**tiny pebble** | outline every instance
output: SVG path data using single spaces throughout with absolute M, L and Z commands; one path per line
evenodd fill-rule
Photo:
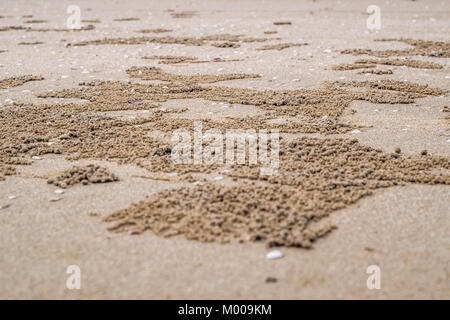
M 42 158 L 38 156 L 32 156 L 32 159 L 35 160 L 42 160 Z
M 273 277 L 267 277 L 265 281 L 267 283 L 274 283 L 278 282 L 278 279 L 277 279 Z
M 142 232 L 141 231 L 134 229 L 130 230 L 128 232 L 129 235 L 138 235 Z
M 283 257 L 283 253 L 281 251 L 277 250 L 274 250 L 272 251 L 268 253 L 267 252 L 266 259 L 277 259 Z
M 352 129 L 351 134 L 361 133 L 361 131 L 357 129 L 353 130 Z

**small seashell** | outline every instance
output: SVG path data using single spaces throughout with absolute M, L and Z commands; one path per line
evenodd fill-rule
M 10 195 L 9 194 L 8 199 L 12 199 L 10 200 L 14 199 L 18 198 L 14 195 Z
M 266 259 L 272 260 L 270 259 L 277 259 L 283 257 L 283 253 L 281 251 L 277 250 L 274 250 L 272 251 L 268 253 L 267 252 Z
M 128 232 L 129 235 L 137 235 L 141 234 L 141 231 L 134 229 L 130 230 Z
M 62 199 L 60 198 L 50 198 L 49 201 L 52 202 L 56 202 Z
M 62 75 L 61 78 L 64 79 L 68 78 L 70 76 L 66 75 Z
M 350 132 L 352 134 L 361 133 L 361 131 L 357 129 L 353 130 Z
M 32 159 L 35 160 L 42 160 L 42 158 L 38 156 L 32 156 Z
M 54 192 L 54 193 L 59 194 L 65 193 L 64 192 L 64 190 L 60 189 L 56 189 Z

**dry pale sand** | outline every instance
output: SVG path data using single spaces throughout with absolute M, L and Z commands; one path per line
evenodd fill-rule
M 280 247 L 285 257 L 268 261 L 265 256 L 271 249 L 258 242 L 205 243 L 187 240 L 182 236 L 162 238 L 149 231 L 136 235 L 110 232 L 101 217 L 143 199 L 149 194 L 190 183 L 159 181 L 135 177 L 148 174 L 147 170 L 134 166 L 99 160 L 67 161 L 64 155 L 46 154 L 29 166 L 17 166 L 18 173 L 0 181 L 0 282 L 0 299 L 219 299 L 356 299 L 450 299 L 450 252 L 449 185 L 410 184 L 376 190 L 374 194 L 331 214 L 329 218 L 338 228 L 315 242 L 311 249 Z M 373 75 L 357 74 L 361 70 L 333 71 L 332 65 L 352 62 L 362 57 L 342 54 L 342 50 L 360 48 L 380 50 L 409 48 L 406 44 L 398 42 L 373 42 L 379 38 L 406 38 L 450 42 L 450 2 L 445 0 L 391 1 L 298 1 L 294 0 L 256 1 L 87 1 L 78 0 L 83 20 L 94 20 L 95 29 L 81 32 L 28 32 L 24 30 L 0 31 L 0 73 L 0 79 L 29 75 L 43 76 L 46 80 L 27 82 L 20 86 L 0 90 L 0 108 L 6 107 L 10 98 L 16 102 L 40 104 L 60 101 L 36 98 L 38 93 L 77 87 L 79 82 L 97 80 L 129 80 L 125 70 L 134 66 L 158 66 L 170 73 L 184 74 L 259 73 L 262 78 L 225 81 L 228 87 L 280 90 L 284 89 L 317 88 L 325 81 L 390 79 L 424 84 L 445 90 L 450 89 L 450 58 L 418 56 L 414 59 L 442 64 L 442 70 L 394 67 L 393 75 Z M 340 117 L 341 123 L 365 126 L 360 133 L 338 135 L 345 138 L 357 138 L 360 143 L 391 153 L 399 146 L 404 155 L 416 155 L 425 149 L 433 155 L 450 156 L 450 132 L 448 114 L 441 111 L 450 104 L 448 94 L 417 99 L 413 104 L 376 104 L 365 101 L 353 101 Z M 157 36 L 199 36 L 215 34 L 243 34 L 248 37 L 281 37 L 266 43 L 242 43 L 239 48 L 154 43 L 135 45 L 65 46 L 69 43 L 107 38 L 142 36 L 137 30 L 156 28 L 174 30 Z M 0 27 L 9 26 L 64 29 L 67 17 L 66 8 L 74 1 L 45 1 L 3 0 L 0 5 Z M 119 176 L 120 181 L 107 184 L 77 185 L 65 190 L 60 201 L 50 202 L 56 188 L 40 176 L 89 163 L 101 164 Z M 191 118 L 235 116 L 258 113 L 257 107 L 233 105 L 226 109 L 198 99 L 180 99 L 160 103 L 168 108 L 189 108 L 183 116 Z M 218 57 L 243 61 L 176 64 L 158 64 L 158 60 L 146 60 L 141 57 L 153 55 L 193 56 L 202 61 Z M 382 29 L 376 32 L 367 30 L 365 10 L 370 3 L 381 7 Z M 68 290 L 66 269 L 70 264 L 81 267 L 82 285 L 81 290 Z M 378 265 L 381 270 L 381 290 L 369 290 L 366 286 L 368 265 Z M 276 50 L 255 50 L 264 44 L 305 43 L 309 45 Z M 119 119 L 140 113 L 128 110 L 116 112 Z M 266 283 L 266 277 L 277 277 L 277 283 Z M 280 21 L 290 21 L 292 25 L 273 25 Z M 46 20 L 41 23 L 25 23 L 25 20 Z M 195 15 L 178 13 L 195 10 Z

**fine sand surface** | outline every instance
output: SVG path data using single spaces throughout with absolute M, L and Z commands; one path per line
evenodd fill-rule
M 450 79 L 450 2 L 445 0 L 353 1 L 304 1 L 290 0 L 268 1 L 78 1 L 85 31 L 66 31 L 67 9 L 74 1 L 2 1 L 0 7 L 0 119 L 1 126 L 0 185 L 0 299 L 212 299 L 450 299 L 450 183 L 449 172 L 450 142 L 449 101 Z M 227 238 L 233 232 L 222 229 L 220 238 L 208 233 L 209 216 L 196 217 L 193 232 L 167 221 L 168 231 L 180 234 L 170 237 L 156 230 L 164 223 L 153 220 L 152 203 L 176 202 L 177 213 L 165 207 L 161 216 L 172 218 L 190 204 L 179 188 L 203 188 L 192 184 L 196 179 L 219 189 L 242 187 L 243 194 L 271 183 L 245 175 L 215 180 L 222 168 L 209 169 L 191 178 L 166 175 L 175 170 L 162 161 L 150 168 L 135 161 L 134 153 L 159 151 L 161 144 L 149 145 L 143 137 L 168 136 L 179 123 L 191 131 L 192 119 L 220 121 L 219 129 L 226 129 L 231 120 L 260 115 L 272 110 L 278 117 L 269 120 L 280 124 L 282 141 L 302 141 L 306 145 L 315 139 L 345 139 L 335 161 L 350 139 L 357 139 L 360 147 L 349 148 L 349 154 L 374 165 L 379 181 L 371 185 L 353 175 L 358 162 L 322 164 L 324 170 L 350 169 L 340 177 L 349 185 L 351 196 L 340 198 L 338 192 L 314 190 L 314 174 L 308 189 L 301 189 L 301 175 L 295 186 L 286 186 L 287 194 L 311 196 L 311 223 L 289 229 L 296 235 L 283 237 L 283 221 L 268 226 L 263 241 L 253 241 L 259 230 L 253 230 L 235 222 L 245 242 Z M 277 106 L 252 103 L 263 90 L 304 90 L 299 94 L 321 100 L 298 117 L 305 122 L 293 127 L 293 115 L 277 113 L 291 101 Z M 99 165 L 118 177 L 118 182 L 69 185 L 61 195 L 54 192 L 59 187 L 46 180 L 74 166 Z M 357 59 L 400 59 L 419 60 L 419 67 L 377 64 L 369 69 L 333 70 L 333 65 L 354 64 Z M 95 142 L 83 146 L 76 136 L 98 131 L 104 137 L 118 132 L 133 140 L 113 140 L 100 155 Z M 366 8 L 373 3 L 381 8 L 381 31 L 368 31 Z M 75 264 L 81 269 L 81 290 L 66 289 L 67 267 Z M 381 269 L 381 290 L 368 290 L 366 268 L 376 264 Z M 374 84 L 393 79 L 392 89 L 351 86 L 348 81 L 370 81 Z M 165 96 L 147 95 L 150 84 L 158 86 L 161 80 L 174 91 Z M 80 83 L 98 80 L 122 83 L 82 91 Z M 428 41 L 429 49 L 398 41 L 373 41 L 377 39 L 408 39 Z M 127 121 L 138 121 L 149 115 L 151 124 L 123 130 Z M 308 126 L 329 119 L 339 124 L 314 131 Z M 295 207 L 286 216 L 303 221 L 305 207 Z M 176 190 L 137 206 L 129 206 L 163 190 Z M 217 210 L 226 217 L 234 214 L 233 199 Z M 365 147 L 377 148 L 386 158 L 373 160 L 366 153 Z M 370 55 L 343 54 L 346 49 L 371 49 Z M 128 39 L 145 36 L 154 39 L 125 44 L 113 39 Z M 296 174 L 288 169 L 296 164 L 289 157 L 283 184 Z M 275 249 L 283 253 L 282 259 L 268 260 L 266 254 Z M 217 88 L 212 95 L 197 92 L 197 86 Z M 226 34 L 243 36 L 204 40 L 200 37 Z M 40 124 L 33 121 L 34 112 L 51 120 Z M 365 70 L 392 70 L 392 74 L 368 74 Z M 157 67 L 167 74 L 155 74 L 142 67 Z M 153 56 L 195 57 L 181 61 Z M 105 131 L 95 128 L 96 124 L 114 124 Z M 125 93 L 134 85 L 141 96 Z M 268 240 L 278 240 L 279 248 L 270 248 Z M 9 155 L 20 143 L 21 148 L 14 159 Z M 440 68 L 424 67 L 420 63 L 437 63 Z M 223 87 L 233 93 L 227 102 Z M 379 164 L 385 160 L 393 164 L 387 169 Z M 325 82 L 341 82 L 325 89 Z M 112 158 L 108 152 L 123 158 L 122 162 Z M 153 114 L 170 111 L 160 119 Z M 91 101 L 78 99 L 84 92 Z M 375 52 L 392 52 L 385 58 Z M 320 179 L 320 186 L 327 186 L 327 179 Z M 269 277 L 278 279 L 275 283 L 265 281 Z M 94 100 L 97 93 L 106 100 Z M 250 125 L 261 124 L 254 117 Z M 404 89 L 400 83 L 414 85 Z M 206 201 L 211 194 L 203 190 Z

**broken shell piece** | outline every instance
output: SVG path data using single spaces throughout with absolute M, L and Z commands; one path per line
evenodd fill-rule
M 218 176 L 214 178 L 216 181 L 222 180 L 223 178 L 223 176 Z
M 128 232 L 129 235 L 138 235 L 142 232 L 141 231 L 134 229 L 130 230 Z
M 38 156 L 32 156 L 32 159 L 35 160 L 42 160 L 42 158 Z
M 51 202 L 56 202 L 62 199 L 60 198 L 52 198 L 48 200 Z
M 353 130 L 350 132 L 352 134 L 361 133 L 361 131 L 357 129 Z
M 62 194 L 64 191 L 61 189 L 57 189 L 53 192 L 57 194 Z
M 14 195 L 10 195 L 9 194 L 8 199 L 12 199 L 10 200 L 15 199 L 16 199 L 16 196 Z
M 270 259 L 277 259 L 283 257 L 283 253 L 281 251 L 277 250 L 274 250 L 272 251 L 268 253 L 267 252 L 266 259 L 272 260 Z

